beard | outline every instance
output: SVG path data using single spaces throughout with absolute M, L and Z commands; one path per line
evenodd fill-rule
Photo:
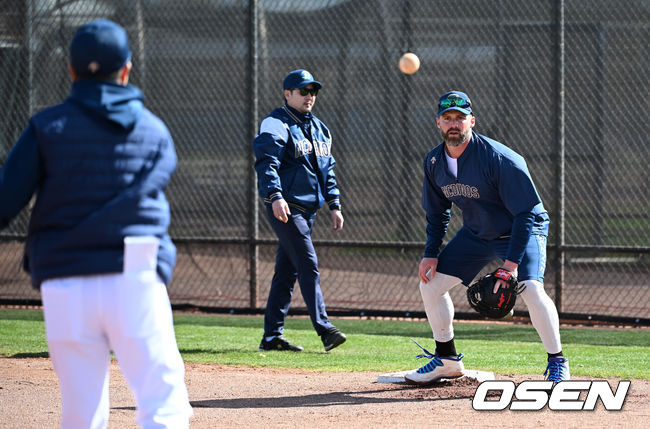
M 467 140 L 470 131 L 463 132 L 458 129 L 449 129 L 446 133 L 441 130 L 440 129 L 440 133 L 443 139 L 446 144 L 452 147 L 457 147 Z M 449 131 L 454 131 L 458 132 L 458 136 L 449 136 Z

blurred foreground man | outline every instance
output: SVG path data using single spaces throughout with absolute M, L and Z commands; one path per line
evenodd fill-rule
M 109 362 L 112 349 L 137 402 L 137 423 L 144 428 L 187 428 L 192 413 L 184 380 L 184 365 L 176 343 L 166 285 L 171 281 L 176 252 L 167 232 L 171 213 L 163 191 L 176 167 L 176 154 L 171 136 L 164 123 L 143 106 L 143 94 L 128 82 L 131 65 L 127 34 L 122 27 L 108 20 L 96 20 L 80 27 L 74 35 L 70 48 L 70 73 L 73 81 L 71 93 L 63 103 L 47 108 L 33 116 L 0 170 L 0 228 L 5 227 L 36 194 L 36 202 L 31 213 L 23 266 L 31 275 L 33 286 L 41 289 L 49 353 L 60 383 L 62 402 L 62 428 L 107 428 L 109 415 Z

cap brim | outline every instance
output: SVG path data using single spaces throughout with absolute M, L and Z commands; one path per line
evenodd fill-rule
M 320 89 L 322 88 L 322 84 L 320 82 L 316 81 L 304 81 L 298 86 L 296 86 L 296 89 L 304 88 L 306 86 L 310 84 L 312 84 L 318 88 L 315 89 Z
M 439 116 L 444 113 L 451 110 L 455 110 L 460 112 L 466 115 L 468 115 L 472 113 L 471 109 L 456 107 L 457 106 L 453 106 L 439 111 L 437 116 Z

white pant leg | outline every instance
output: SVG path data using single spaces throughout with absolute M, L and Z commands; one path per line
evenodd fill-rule
M 111 345 L 127 382 L 132 390 L 137 403 L 136 421 L 144 428 L 187 428 L 192 412 L 184 379 L 185 369 L 175 338 L 171 307 L 166 288 L 157 276 L 154 270 L 120 274 L 111 278 L 111 292 L 104 297 L 105 302 L 111 302 L 110 309 L 107 313 L 111 318 L 105 323 Z
M 432 330 L 434 339 L 440 342 L 446 342 L 452 340 L 454 337 L 453 325 L 454 309 L 453 303 L 448 292 L 451 288 L 462 282 L 459 278 L 440 273 L 436 273 L 433 279 L 426 283 L 420 282 L 420 289 L 428 321 Z
M 46 280 L 41 286 L 47 341 L 52 364 L 58 377 L 61 391 L 62 409 L 61 425 L 62 429 L 75 428 L 107 428 L 109 413 L 109 373 L 110 351 L 99 321 L 97 283 L 85 277 Z
M 528 308 L 532 324 L 538 333 L 547 352 L 552 354 L 560 352 L 562 349 L 560 338 L 559 325 L 559 318 L 556 306 L 545 291 L 542 283 L 535 280 L 527 280 L 522 282 L 527 286 L 521 295 Z

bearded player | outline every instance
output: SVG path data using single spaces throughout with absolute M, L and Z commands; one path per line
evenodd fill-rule
M 556 307 L 545 291 L 543 286 L 549 218 L 533 182 L 523 157 L 497 141 L 473 132 L 475 121 L 469 96 L 461 91 L 450 91 L 440 96 L 436 121 L 444 141 L 427 154 L 424 162 L 423 207 L 426 212 L 426 226 L 427 238 L 424 255 L 419 267 L 420 289 L 428 321 L 432 329 L 436 346 L 434 355 L 424 349 L 429 363 L 406 374 L 405 379 L 409 384 L 427 384 L 445 378 L 456 378 L 463 375 L 462 354 L 457 353 L 454 342 L 453 320 L 454 308 L 448 290 L 462 283 L 468 285 L 484 267 L 496 260 L 503 262 L 498 273 L 502 277 L 495 282 L 494 293 L 504 286 L 511 275 L 526 286 L 521 295 L 528 308 L 532 323 L 540 337 L 547 353 L 546 379 L 556 383 L 570 378 L 568 360 L 563 356 L 559 330 L 559 319 Z M 440 248 L 450 220 L 452 202 L 462 210 L 463 226 L 440 252 Z

